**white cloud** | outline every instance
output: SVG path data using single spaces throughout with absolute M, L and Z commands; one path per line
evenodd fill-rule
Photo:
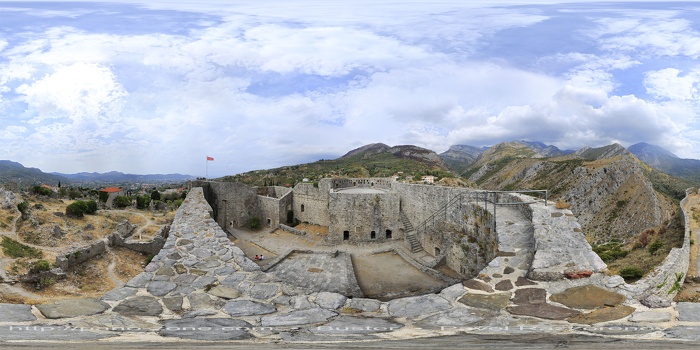
M 600 26 L 587 32 L 593 39 L 597 40 L 602 48 L 614 52 L 633 52 L 638 55 L 645 56 L 675 56 L 679 55 L 688 56 L 695 59 L 700 57 L 700 33 L 693 29 L 692 23 L 688 20 L 675 17 L 681 13 L 677 11 L 625 11 L 617 14 L 630 17 L 611 17 L 594 20 Z
M 700 82 L 700 71 L 692 71 L 681 77 L 681 71 L 674 68 L 667 68 L 660 70 L 647 72 L 645 75 L 644 84 L 649 94 L 660 99 L 668 99 L 678 101 L 686 101 L 697 100 L 700 96 L 698 93 L 698 85 Z

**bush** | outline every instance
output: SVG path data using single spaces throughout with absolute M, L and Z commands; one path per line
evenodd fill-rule
M 253 216 L 248 219 L 247 226 L 251 229 L 256 229 L 260 228 L 261 222 L 259 217 Z
M 650 245 L 649 244 L 648 252 L 653 255 L 660 249 L 663 247 L 663 242 L 657 239 Z
M 155 190 L 151 192 L 151 199 L 154 200 L 161 200 L 161 195 L 159 191 Z
M 103 203 L 106 203 L 108 201 L 109 197 L 109 193 L 105 192 L 99 192 L 98 197 L 99 201 Z
M 87 206 L 86 214 L 94 214 L 97 212 L 98 208 L 97 202 L 93 200 L 89 200 L 85 202 Z
M 619 275 L 627 282 L 633 282 L 639 280 L 644 274 L 642 270 L 636 267 L 627 267 L 620 270 Z
M 51 269 L 51 265 L 48 261 L 44 260 L 39 260 L 31 264 L 31 266 L 29 270 L 30 273 L 38 273 L 44 271 L 48 271 Z
M 36 185 L 32 187 L 32 192 L 37 195 L 51 196 L 52 192 L 50 189 L 37 185 Z
M 17 208 L 20 212 L 21 214 L 26 215 L 27 212 L 29 208 L 29 203 L 25 201 L 21 202 L 22 203 L 17 204 Z
M 77 217 L 79 218 L 84 216 L 84 215 L 88 210 L 88 206 L 86 202 L 80 201 L 75 201 L 66 207 L 66 215 L 72 217 Z
M 123 208 L 132 205 L 132 201 L 130 197 L 126 196 L 116 196 L 113 201 L 113 205 L 118 208 Z
M 618 242 L 611 242 L 601 245 L 594 245 L 593 250 L 604 262 L 609 263 L 614 261 L 618 259 L 626 257 L 629 251 L 622 250 L 622 245 Z
M 68 193 L 68 197 L 71 199 L 76 199 L 82 197 L 82 193 L 74 189 L 70 189 Z
M 151 202 L 151 197 L 148 195 L 141 195 L 136 197 L 136 202 L 137 208 L 141 209 L 145 209 L 148 208 L 148 207 Z

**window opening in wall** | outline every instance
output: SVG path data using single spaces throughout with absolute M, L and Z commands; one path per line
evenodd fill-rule
M 353 186 L 356 186 L 358 184 L 355 182 L 353 182 Z
M 376 239 L 376 231 L 371 231 L 370 238 L 372 239 Z
M 438 256 L 439 256 L 441 252 L 440 248 L 436 247 L 434 249 L 435 254 L 433 255 Z
M 348 231 L 344 231 L 343 234 L 343 240 L 349 240 L 349 238 L 350 232 Z
M 385 235 L 386 233 L 386 238 L 389 239 L 393 238 L 392 237 L 392 231 L 390 230 L 386 230 Z
M 267 218 L 267 226 L 270 227 L 271 225 L 271 219 L 269 218 Z
M 374 186 L 374 183 L 372 181 L 371 186 Z
M 305 211 L 305 207 L 303 203 L 301 206 L 301 212 L 304 212 Z

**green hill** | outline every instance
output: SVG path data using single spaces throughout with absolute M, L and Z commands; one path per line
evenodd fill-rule
M 456 177 L 445 166 L 435 152 L 415 146 L 400 146 L 390 147 L 383 144 L 371 144 L 356 149 L 337 159 L 331 160 L 320 160 L 316 162 L 283 167 L 266 170 L 258 170 L 225 177 L 218 180 L 241 182 L 253 186 L 277 185 L 282 186 L 287 185 L 291 186 L 305 179 L 314 182 L 322 178 L 345 177 L 389 177 L 398 174 L 402 180 L 410 176 L 419 180 L 422 175 L 433 175 L 439 178 Z

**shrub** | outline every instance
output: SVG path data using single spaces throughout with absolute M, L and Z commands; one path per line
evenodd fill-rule
M 647 230 L 646 230 L 640 234 L 637 240 L 640 246 L 643 248 L 647 247 L 647 246 L 651 241 L 655 232 L 653 229 L 649 229 Z
M 29 203 L 25 201 L 21 202 L 22 203 L 17 204 L 17 208 L 20 212 L 21 214 L 26 215 L 27 212 L 29 208 Z
M 626 267 L 622 269 L 621 269 L 619 273 L 620 276 L 627 282 L 633 282 L 639 280 L 644 274 L 642 270 L 636 267 Z
M 88 206 L 85 202 L 81 201 L 75 201 L 66 207 L 66 215 L 72 217 L 77 217 L 79 218 L 84 216 L 84 215 L 88 210 Z
M 32 187 L 32 192 L 37 195 L 51 196 L 52 192 L 50 189 L 37 185 L 36 185 Z
M 48 261 L 44 260 L 39 260 L 31 264 L 29 271 L 31 273 L 38 273 L 44 271 L 48 271 L 51 269 L 51 265 Z
M 251 229 L 256 229 L 260 228 L 261 222 L 259 217 L 255 216 L 248 218 L 247 226 Z
M 74 189 L 70 189 L 68 193 L 68 197 L 71 199 L 76 199 L 82 197 L 82 193 Z
M 93 200 L 89 200 L 85 202 L 87 206 L 86 214 L 94 214 L 97 212 L 98 208 L 97 202 Z
M 136 197 L 136 202 L 137 208 L 142 209 L 146 209 L 149 205 L 151 201 L 151 197 L 148 195 L 141 195 Z
M 109 197 L 109 193 L 105 192 L 99 192 L 98 197 L 99 201 L 103 203 L 106 203 L 108 201 Z
M 132 201 L 130 197 L 126 196 L 116 196 L 113 201 L 113 205 L 118 208 L 123 208 L 131 205 Z
M 653 255 L 660 249 L 663 247 L 663 243 L 662 241 L 657 239 L 650 245 L 649 244 L 648 252 Z
M 151 199 L 154 200 L 159 200 L 161 199 L 161 195 L 159 191 L 155 190 L 151 192 Z

